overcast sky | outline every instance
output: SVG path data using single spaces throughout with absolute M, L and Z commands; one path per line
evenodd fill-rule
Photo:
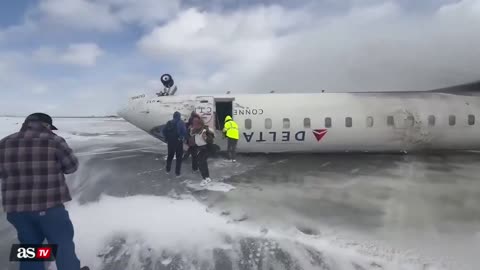
M 407 90 L 427 89 L 472 81 L 480 79 L 480 0 L 286 0 L 272 1 L 238 0 L 14 0 L 0 3 L 0 114 L 25 114 L 36 111 L 42 111 L 56 115 L 95 115 L 112 114 L 129 96 L 158 89 L 160 75 L 167 72 L 173 75 L 181 93 L 202 93 L 291 91 L 312 92 L 326 89 L 330 91 Z

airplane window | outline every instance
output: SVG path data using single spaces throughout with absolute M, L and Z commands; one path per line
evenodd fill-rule
M 434 115 L 430 115 L 428 118 L 428 125 L 431 126 L 435 126 L 435 117 Z
M 310 118 L 304 118 L 304 128 L 311 128 L 311 122 Z
M 283 121 L 283 125 L 284 129 L 289 129 L 290 127 L 290 120 L 288 118 L 284 118 Z
M 268 119 L 265 119 L 265 128 L 267 129 L 271 129 L 272 127 L 272 120 L 270 118 L 266 118 Z
M 345 123 L 346 127 L 352 127 L 353 122 L 351 117 L 346 117 L 345 119 Z
M 468 118 L 468 124 L 470 125 L 474 125 L 475 123 L 475 116 L 473 115 L 469 115 Z
M 387 119 L 387 125 L 390 126 L 394 126 L 394 117 L 392 116 L 388 116 Z
M 373 127 L 374 121 L 373 117 L 369 116 L 368 118 L 367 116 L 367 127 Z
M 414 126 L 414 117 L 412 116 L 408 116 L 405 123 L 406 123 L 406 126 Z
M 331 128 L 332 126 L 332 121 L 330 117 L 326 117 L 325 120 L 325 127 L 327 128 Z
M 249 130 L 250 129 L 252 128 L 252 120 L 250 119 L 246 119 L 245 122 L 245 128 Z
M 449 118 L 449 124 L 450 126 L 454 126 L 456 123 L 456 119 L 455 115 L 450 115 Z

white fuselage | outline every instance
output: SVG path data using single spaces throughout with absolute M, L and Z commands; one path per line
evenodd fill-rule
M 148 98 L 144 95 L 131 98 L 127 107 L 118 112 L 122 117 L 134 125 L 159 138 L 159 130 L 170 119 L 175 111 L 179 111 L 186 121 L 193 110 L 197 111 L 212 128 L 218 128 L 216 114 L 223 114 L 216 108 L 231 101 L 232 116 L 240 128 L 239 152 L 261 152 L 265 153 L 282 152 L 396 152 L 426 150 L 467 150 L 480 149 L 480 125 L 477 121 L 480 114 L 480 97 L 474 96 L 429 92 L 372 92 L 370 93 L 329 93 L 307 94 L 257 94 L 210 96 L 168 96 Z M 225 141 L 219 129 L 216 141 L 221 149 L 225 149 Z M 223 122 L 223 116 L 218 121 Z

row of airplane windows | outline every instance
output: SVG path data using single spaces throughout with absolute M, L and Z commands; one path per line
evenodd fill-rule
M 374 119 L 371 115 L 366 118 L 366 126 L 370 128 L 374 126 Z M 324 120 L 325 128 L 332 128 L 332 118 L 327 116 Z M 273 125 L 272 119 L 266 117 L 265 122 L 265 129 L 272 129 Z M 456 115 L 449 115 L 448 122 L 451 127 L 456 125 Z M 345 117 L 345 127 L 349 128 L 353 126 L 353 121 L 352 117 Z M 428 118 L 428 126 L 435 126 L 436 120 L 435 115 L 430 115 Z M 405 122 L 406 126 L 414 126 L 414 116 L 408 116 Z M 283 118 L 283 129 L 290 129 L 290 118 Z M 395 125 L 393 116 L 387 116 L 386 121 L 387 126 L 393 126 Z M 470 114 L 467 119 L 468 125 L 475 125 L 475 116 Z M 304 123 L 304 128 L 311 128 L 311 118 L 304 118 L 303 125 Z M 245 119 L 245 128 L 249 131 L 252 127 L 252 119 Z

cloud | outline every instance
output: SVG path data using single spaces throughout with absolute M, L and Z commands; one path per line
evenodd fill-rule
M 35 76 L 28 74 L 29 73 L 26 69 L 26 67 L 30 61 L 28 56 L 20 52 L 10 51 L 3 50 L 5 51 L 0 51 L 0 92 L 3 97 L 5 93 L 16 93 L 14 92 L 19 91 L 29 90 L 33 87 L 39 85 L 36 80 Z
M 20 39 L 26 39 L 30 38 L 37 32 L 41 32 L 36 22 L 29 20 L 31 19 L 26 19 L 22 24 L 10 26 L 4 28 L 0 28 L 0 45 L 8 44 L 8 43 L 17 41 Z
M 111 32 L 121 31 L 125 25 L 137 25 L 150 27 L 175 15 L 180 10 L 180 1 L 176 0 L 41 0 L 35 15 L 42 21 L 46 21 L 53 25 L 68 27 L 78 30 L 90 31 Z
M 91 43 L 84 43 L 82 44 L 73 44 L 69 46 L 66 52 L 61 56 L 61 60 L 65 62 L 65 63 L 69 63 L 74 65 L 87 66 L 94 66 L 98 57 L 102 55 L 103 51 L 95 44 Z
M 412 16 L 406 13 L 392 1 L 372 7 L 355 9 L 345 16 L 334 17 L 324 24 L 300 31 L 286 40 L 281 54 L 287 57 L 277 57 L 254 81 L 258 88 L 266 87 L 285 91 L 286 86 L 309 91 L 321 89 L 357 91 L 374 90 L 422 90 L 480 79 L 480 56 L 478 46 L 480 46 L 480 37 L 471 34 L 480 31 L 480 12 L 474 10 L 479 1 L 464 1 L 460 3 L 445 6 L 431 16 Z M 294 57 L 288 57 L 294 52 Z
M 180 13 L 176 19 L 171 21 L 167 24 L 156 28 L 150 33 L 142 38 L 139 42 L 139 47 L 146 53 L 154 56 L 163 57 L 186 55 L 190 57 L 207 60 L 217 60 L 242 59 L 243 55 L 254 53 L 248 48 L 257 49 L 264 46 L 263 42 L 270 42 L 281 34 L 301 25 L 309 18 L 307 13 L 299 12 L 289 12 L 280 6 L 273 6 L 267 7 L 262 6 L 255 8 L 234 12 L 230 14 L 221 14 L 201 12 L 193 7 Z M 262 51 L 257 54 L 263 54 L 268 52 Z
M 227 14 L 222 14 L 203 12 L 193 8 L 181 12 L 175 19 L 164 25 L 156 28 L 142 38 L 138 43 L 138 48 L 145 54 L 163 60 L 173 60 L 187 71 L 200 76 L 208 82 L 203 85 L 218 86 L 231 77 L 231 73 L 241 69 L 237 76 L 248 78 L 253 75 L 278 56 L 278 43 L 283 35 L 297 31 L 311 20 L 311 16 L 302 10 L 288 11 L 284 8 L 279 6 L 260 7 L 237 11 Z
M 71 44 L 63 51 L 54 48 L 48 47 L 43 47 L 36 50 L 33 54 L 34 58 L 40 61 L 47 63 L 59 63 L 72 65 L 84 67 L 92 67 L 96 65 L 96 62 L 99 57 L 104 54 L 103 50 L 95 43 L 79 43 L 77 44 Z
M 23 25 L 0 29 L 0 78 L 1 110 L 26 111 L 47 104 L 57 106 L 46 108 L 57 114 L 96 114 L 112 113 L 126 100 L 126 96 L 159 87 L 158 76 L 164 72 L 172 73 L 180 93 L 239 92 L 314 92 L 323 89 L 330 91 L 405 90 L 427 89 L 480 79 L 480 28 L 480 0 L 425 0 L 419 8 L 418 1 L 368 0 L 277 1 L 275 5 L 261 4 L 256 1 L 203 1 L 191 0 L 186 1 L 120 0 L 42 0 L 28 12 Z M 21 98 L 36 94 L 35 101 L 28 101 Z M 93 40 L 98 43 L 77 43 L 85 40 Z M 87 67 L 68 69 L 64 65 Z
M 43 94 L 48 92 L 48 87 L 47 87 L 44 85 L 38 85 L 32 88 L 32 92 L 33 94 L 37 94 L 38 95 Z
M 27 55 L 21 53 L 9 51 L 0 51 L 0 114 L 27 114 L 39 108 L 49 95 L 49 88 L 47 83 L 45 83 L 35 75 L 35 73 L 29 71 L 26 67 L 29 63 L 30 59 Z M 31 97 L 36 94 L 35 98 Z
M 108 3 L 114 15 L 122 22 L 128 24 L 137 24 L 150 27 L 162 22 L 176 15 L 180 10 L 180 1 L 176 0 L 103 0 L 102 2 Z
M 227 90 L 259 92 L 274 90 L 279 92 L 292 91 L 310 92 L 322 89 L 351 91 L 366 90 L 419 90 L 459 83 L 480 78 L 480 36 L 474 34 L 480 32 L 480 1 L 465 0 L 457 3 L 451 3 L 424 14 L 412 14 L 396 1 L 372 1 L 367 5 L 360 5 L 357 0 L 346 12 L 316 16 L 315 11 L 304 8 L 289 9 L 278 6 L 257 6 L 224 14 L 193 9 L 184 10 L 173 20 L 152 30 L 138 42 L 139 49 L 144 53 L 159 60 L 183 66 L 183 72 L 178 75 L 189 89 L 226 91 Z
M 54 24 L 65 25 L 65 24 L 76 29 L 85 30 L 112 31 L 120 30 L 120 22 L 112 13 L 109 6 L 100 1 L 96 2 L 84 0 L 41 0 L 38 7 L 38 12 L 41 18 L 53 23 Z
M 27 115 L 35 111 L 44 111 L 53 115 L 104 115 L 115 114 L 119 107 L 123 105 L 130 96 L 151 91 L 152 87 L 159 85 L 158 76 L 147 75 L 139 68 L 143 68 L 143 62 L 138 55 L 124 53 L 121 58 L 109 54 L 93 68 L 86 69 L 66 68 L 61 65 L 32 60 L 31 54 L 12 51 L 0 51 L 0 114 L 14 114 Z M 68 51 L 64 49 L 55 51 L 62 53 Z

